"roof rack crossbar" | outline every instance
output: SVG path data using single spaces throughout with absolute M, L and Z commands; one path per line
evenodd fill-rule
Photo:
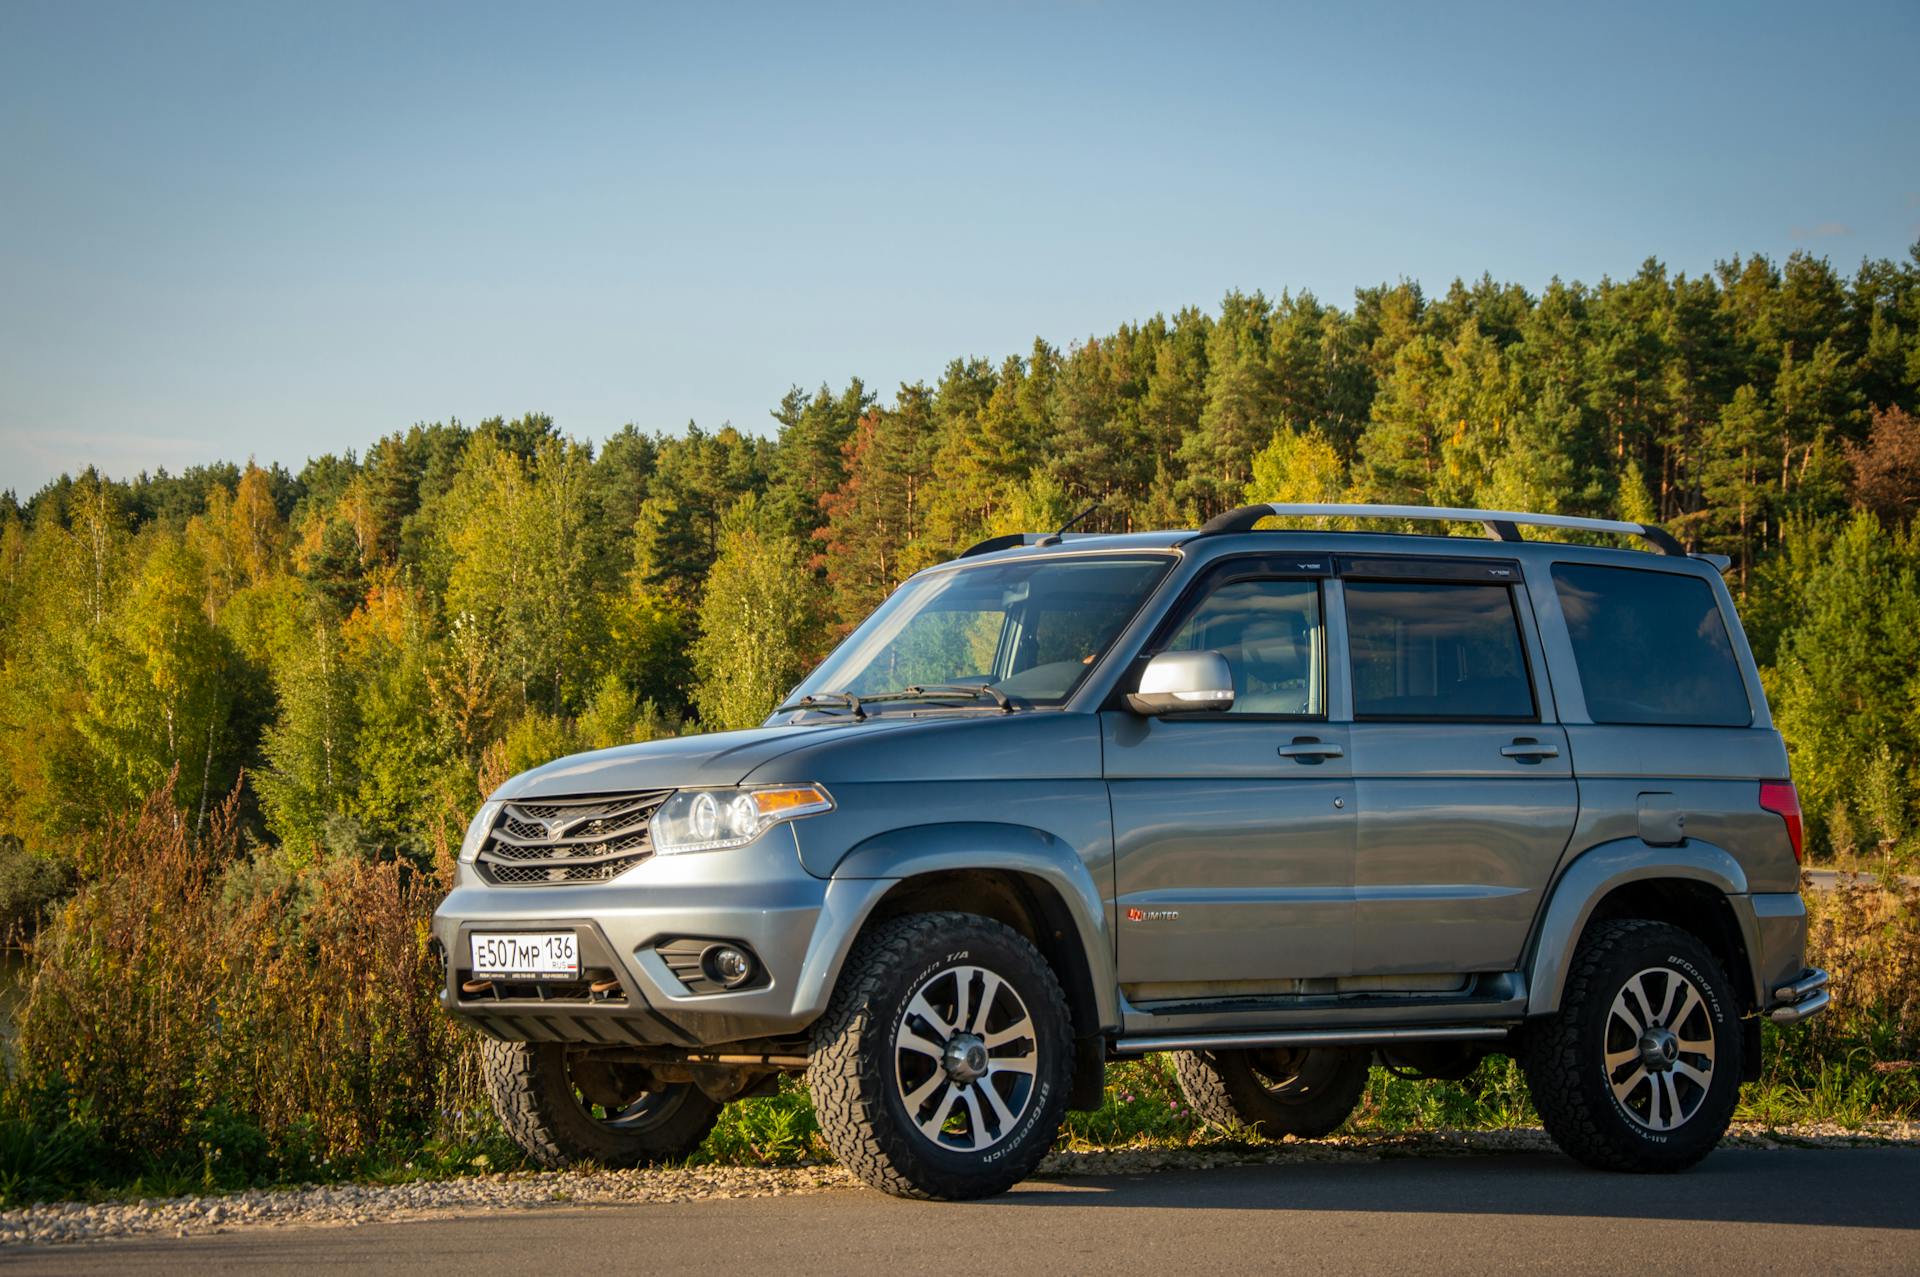
M 1277 503 L 1244 506 L 1213 517 L 1198 530 L 1197 537 L 1252 531 L 1261 519 L 1273 516 L 1388 518 L 1482 524 L 1492 538 L 1505 542 L 1520 541 L 1519 525 L 1627 535 L 1640 538 L 1662 554 L 1686 557 L 1687 552 L 1670 534 L 1659 528 L 1641 523 L 1568 516 L 1458 508 L 1340 503 Z

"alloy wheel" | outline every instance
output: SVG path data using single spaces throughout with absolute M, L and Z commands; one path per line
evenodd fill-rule
M 1687 1123 L 1700 1109 L 1710 1091 L 1717 1052 L 1713 1021 L 1700 988 L 1685 974 L 1669 967 L 1646 968 L 1628 979 L 1613 1000 L 1607 1018 L 1604 1045 L 1604 1069 L 1615 1098 L 1631 1119 L 1649 1131 L 1669 1132 Z
M 1033 1019 L 1018 992 L 1000 976 L 980 966 L 958 966 L 935 973 L 916 989 L 895 1029 L 892 1053 L 898 1094 L 909 1118 L 927 1140 L 943 1148 L 965 1152 L 987 1150 L 1011 1135 L 1033 1101 L 1039 1042 Z

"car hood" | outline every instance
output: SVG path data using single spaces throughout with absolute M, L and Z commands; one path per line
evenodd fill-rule
M 865 722 L 838 720 L 673 738 L 568 756 L 509 779 L 492 794 L 495 799 L 547 798 L 656 789 L 794 781 L 1032 778 L 1038 775 L 1099 775 L 1098 725 L 1088 716 L 1037 712 L 1005 716 L 988 713 L 871 719 Z

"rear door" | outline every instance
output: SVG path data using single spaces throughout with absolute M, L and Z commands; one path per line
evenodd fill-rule
M 1358 803 L 1355 858 L 1355 975 L 1446 975 L 1515 970 L 1535 912 L 1576 821 L 1577 799 L 1565 733 L 1553 719 L 1546 676 L 1519 567 L 1512 561 L 1371 558 L 1341 557 L 1338 570 L 1352 691 L 1352 768 Z
M 1330 561 L 1323 557 L 1296 562 L 1280 558 L 1225 561 L 1196 583 L 1140 657 L 1162 650 L 1219 650 L 1233 671 L 1237 701 L 1229 712 L 1150 719 L 1117 708 L 1102 714 L 1104 754 L 1113 810 L 1119 977 L 1133 1005 L 1298 994 L 1309 980 L 1346 975 L 1351 962 L 1353 809 L 1346 727 L 1328 721 L 1324 578 Z

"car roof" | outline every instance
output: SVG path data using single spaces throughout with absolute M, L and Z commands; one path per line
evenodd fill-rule
M 1100 553 L 1174 551 L 1208 560 L 1235 554 L 1296 551 L 1414 557 L 1469 557 L 1528 561 L 1542 558 L 1708 576 L 1718 575 L 1719 564 L 1707 556 L 1665 554 L 1641 549 L 1542 539 L 1508 541 L 1479 537 L 1396 532 L 1281 528 L 1205 535 L 1190 529 L 1107 534 L 1093 533 L 1037 538 L 1031 543 L 967 554 L 935 566 L 944 567 L 978 563 L 999 563 Z

